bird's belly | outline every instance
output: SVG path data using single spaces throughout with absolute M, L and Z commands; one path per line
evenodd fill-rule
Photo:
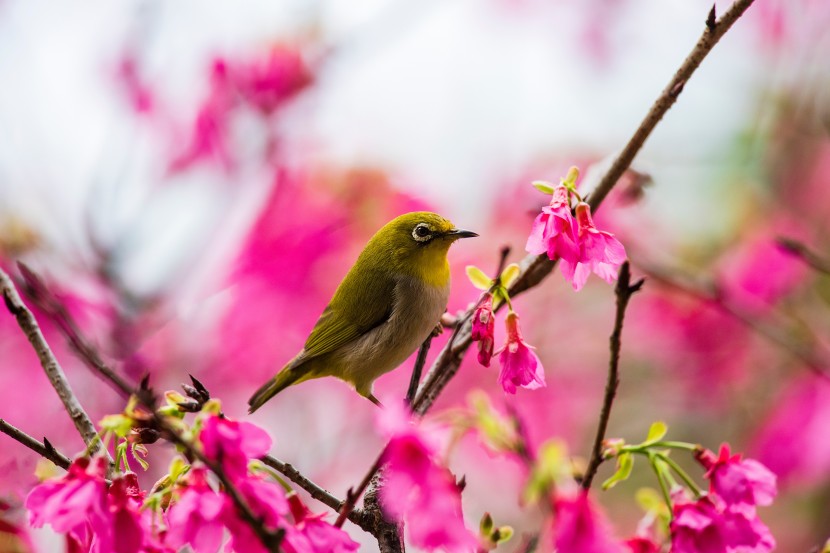
M 381 375 L 394 369 L 407 359 L 420 345 L 439 322 L 446 307 L 449 294 L 449 284 L 444 287 L 436 287 L 424 284 L 413 279 L 405 278 L 395 288 L 395 306 L 388 320 L 345 348 L 346 379 L 352 381 L 359 392 L 371 389 L 372 382 Z

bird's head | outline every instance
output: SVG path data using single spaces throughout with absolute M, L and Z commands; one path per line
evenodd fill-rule
M 447 270 L 446 254 L 450 245 L 458 239 L 479 236 L 473 232 L 457 228 L 448 220 L 434 213 L 428 212 L 412 212 L 397 217 L 380 229 L 373 239 L 391 262 L 398 266 L 398 269 L 410 274 L 417 274 L 430 281 L 432 275 L 443 275 Z

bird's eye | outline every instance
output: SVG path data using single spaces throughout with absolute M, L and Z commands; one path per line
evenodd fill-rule
M 416 226 L 413 231 L 412 235 L 415 240 L 421 242 L 425 242 L 431 238 L 432 230 L 427 224 L 422 223 Z

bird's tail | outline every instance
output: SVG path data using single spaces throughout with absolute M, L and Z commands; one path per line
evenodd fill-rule
M 249 414 L 254 412 L 275 395 L 281 391 L 302 379 L 304 374 L 288 365 L 275 376 L 258 389 L 249 400 Z

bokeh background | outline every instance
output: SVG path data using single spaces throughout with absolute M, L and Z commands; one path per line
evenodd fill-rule
M 222 400 L 226 414 L 244 418 L 250 392 L 296 353 L 337 285 L 372 232 L 396 215 L 421 208 L 439 212 L 482 237 L 454 245 L 451 313 L 468 306 L 478 295 L 463 274 L 468 263 L 493 272 L 503 243 L 519 261 L 534 215 L 547 200 L 529 185 L 533 179 L 556 181 L 574 164 L 583 169 L 585 190 L 624 143 L 702 31 L 710 4 L 696 0 L 593 0 L 576 3 L 530 0 L 194 1 L 90 1 L 0 0 L 0 264 L 9 271 L 20 258 L 45 277 L 109 360 L 134 379 L 148 372 L 157 389 L 173 389 L 192 373 Z M 625 243 L 636 274 L 648 277 L 645 289 L 632 300 L 624 336 L 622 384 L 608 434 L 639 442 L 652 420 L 667 420 L 673 438 L 716 447 L 725 440 L 778 473 L 781 497 L 761 515 L 774 531 L 781 551 L 806 551 L 830 536 L 830 384 L 830 278 L 779 247 L 778 237 L 795 238 L 830 259 L 830 4 L 823 0 L 757 0 L 694 76 L 596 219 Z M 496 383 L 498 364 L 484 369 L 469 355 L 434 411 L 462 406 L 471 390 L 483 389 L 496 405 L 511 404 L 524 417 L 533 443 L 563 438 L 577 459 L 588 454 L 603 390 L 613 312 L 613 289 L 595 277 L 579 294 L 557 274 L 516 302 L 526 336 L 544 361 L 548 387 L 506 397 Z M 360 479 L 382 446 L 372 423 L 375 408 L 339 382 L 322 380 L 289 389 L 251 418 L 274 435 L 275 454 L 339 496 Z M 0 316 L 0 416 L 70 454 L 83 447 L 11 316 Z M 449 466 L 468 480 L 463 504 L 471 529 L 486 510 L 521 533 L 536 530 L 542 519 L 518 500 L 524 475 L 511 460 L 488 455 L 471 437 L 453 449 Z M 0 489 L 7 522 L 22 523 L 21 501 L 35 480 L 36 456 L 3 436 L 0 440 Z M 44 329 L 80 398 L 95 420 L 122 409 L 120 399 L 76 360 L 44 315 Z M 655 483 L 643 466 L 632 480 L 599 497 L 621 538 L 632 534 L 640 515 L 632 500 L 635 489 Z M 405 391 L 412 360 L 377 382 L 376 395 L 391 402 Z M 143 481 L 149 486 L 165 467 L 171 451 L 156 445 Z M 45 530 L 32 532 L 39 551 L 61 551 L 61 540 Z M 360 530 L 350 526 L 352 537 L 372 547 Z

